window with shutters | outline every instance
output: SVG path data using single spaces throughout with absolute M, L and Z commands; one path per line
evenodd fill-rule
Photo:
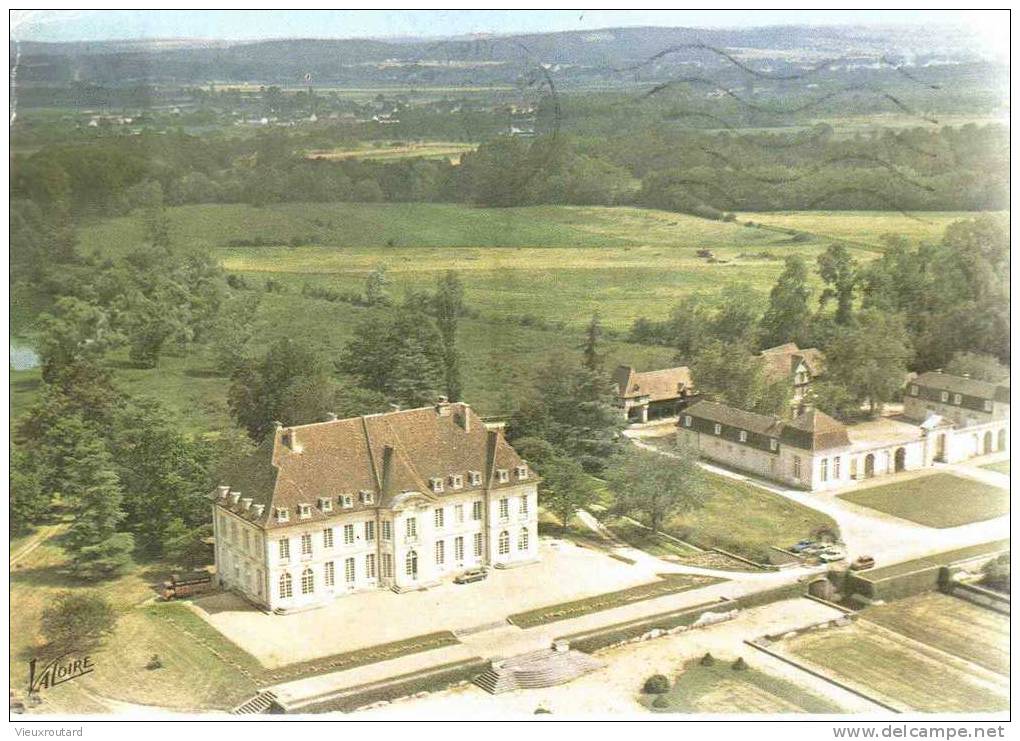
M 314 575 L 311 568 L 305 568 L 302 573 L 301 578 L 301 591 L 303 595 L 313 594 L 314 590 Z
M 344 545 L 353 545 L 355 541 L 354 530 L 354 525 L 350 523 L 344 525 L 343 534 L 344 532 Z
M 517 546 L 518 550 L 524 552 L 528 550 L 529 546 L 529 532 L 527 528 L 522 528 L 519 533 Z
M 279 582 L 279 590 L 281 598 L 289 598 L 293 596 L 292 579 L 291 574 L 284 572 L 286 573 L 281 574 Z
M 393 555 L 388 553 L 383 553 L 381 557 L 381 574 L 383 578 L 393 578 Z
M 473 551 L 475 557 L 481 557 L 483 554 L 483 537 L 481 533 L 475 533 L 473 537 Z
M 505 497 L 499 500 L 499 515 L 501 519 L 509 519 L 509 499 Z
M 510 539 L 509 532 L 504 530 L 499 533 L 498 540 L 498 553 L 501 555 L 509 554 L 510 550 Z
M 330 587 L 335 586 L 335 566 L 333 561 L 329 561 L 324 564 L 324 580 L 325 586 Z
M 460 562 L 464 561 L 464 540 L 463 536 L 457 536 L 454 541 L 455 561 Z
M 283 538 L 278 541 L 279 545 L 279 556 L 280 560 L 288 560 L 290 557 L 289 538 Z
M 444 523 L 445 515 L 444 508 L 440 507 L 434 509 L 434 524 L 437 529 L 440 529 L 444 527 Z
M 355 583 L 355 560 L 353 557 L 345 558 L 345 581 L 348 585 Z
M 406 519 L 405 525 L 406 527 L 406 537 L 410 539 L 411 538 L 415 538 L 417 535 L 417 525 L 416 518 L 412 517 Z
M 376 558 L 375 554 L 366 554 L 365 571 L 366 578 L 371 579 L 376 578 Z
M 367 521 L 364 523 L 365 529 L 365 540 L 368 542 L 375 542 L 375 521 Z
M 472 503 L 472 519 L 476 521 L 482 520 L 482 513 L 483 505 L 482 501 L 476 501 Z
M 333 548 L 334 544 L 334 534 L 332 528 L 325 528 L 323 531 L 323 540 L 324 548 L 328 549 Z
M 382 539 L 385 541 L 392 541 L 392 522 L 388 520 L 383 520 L 381 524 L 381 529 Z
M 301 535 L 301 555 L 312 555 L 312 537 L 310 533 L 306 533 Z
M 435 542 L 435 563 L 438 565 L 443 565 L 445 562 L 445 541 L 440 540 Z

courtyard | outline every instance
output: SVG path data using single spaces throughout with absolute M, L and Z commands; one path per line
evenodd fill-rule
M 193 609 L 232 642 L 257 658 L 265 667 L 275 667 L 442 631 L 464 631 L 503 622 L 512 614 L 659 582 L 655 561 L 627 564 L 597 550 L 580 547 L 568 541 L 541 539 L 539 549 L 540 561 L 510 570 L 492 570 L 486 580 L 460 586 L 449 581 L 428 590 L 397 594 L 386 589 L 349 595 L 317 609 L 287 615 L 265 614 L 233 594 L 218 594 L 195 600 Z
M 993 519 L 1009 512 L 1009 493 L 1004 489 L 973 479 L 942 472 L 915 477 L 883 485 L 857 489 L 838 495 L 841 499 L 929 527 L 948 528 Z

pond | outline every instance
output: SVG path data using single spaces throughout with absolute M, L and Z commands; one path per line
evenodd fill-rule
M 41 363 L 41 359 L 37 352 L 31 347 L 23 342 L 11 339 L 10 344 L 10 368 L 15 371 L 23 371 L 32 369 L 38 367 Z

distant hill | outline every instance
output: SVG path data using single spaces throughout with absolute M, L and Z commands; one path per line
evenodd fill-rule
M 313 84 L 427 84 L 448 85 L 513 83 L 542 63 L 552 69 L 563 84 L 613 81 L 636 76 L 647 79 L 685 69 L 736 68 L 732 61 L 706 47 L 714 47 L 771 74 L 804 70 L 834 58 L 852 68 L 891 62 L 916 66 L 986 62 L 980 40 L 957 28 L 806 27 L 796 26 L 728 30 L 644 27 L 522 35 L 439 39 L 297 39 L 238 42 L 184 39 L 61 43 L 11 42 L 10 64 L 20 84 L 91 83 L 101 85 L 126 85 L 143 83 L 200 84 L 212 81 L 299 85 L 310 74 Z

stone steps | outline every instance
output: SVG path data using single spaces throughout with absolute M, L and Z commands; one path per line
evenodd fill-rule
M 260 714 L 266 714 L 277 700 L 276 695 L 271 691 L 267 690 L 261 692 L 238 706 L 231 710 L 231 714 L 239 715 Z
M 580 676 L 603 666 L 601 662 L 582 652 L 567 650 L 542 649 L 503 661 L 492 661 L 491 667 L 472 681 L 478 686 L 491 694 L 497 694 L 518 689 L 544 688 L 566 683 Z

